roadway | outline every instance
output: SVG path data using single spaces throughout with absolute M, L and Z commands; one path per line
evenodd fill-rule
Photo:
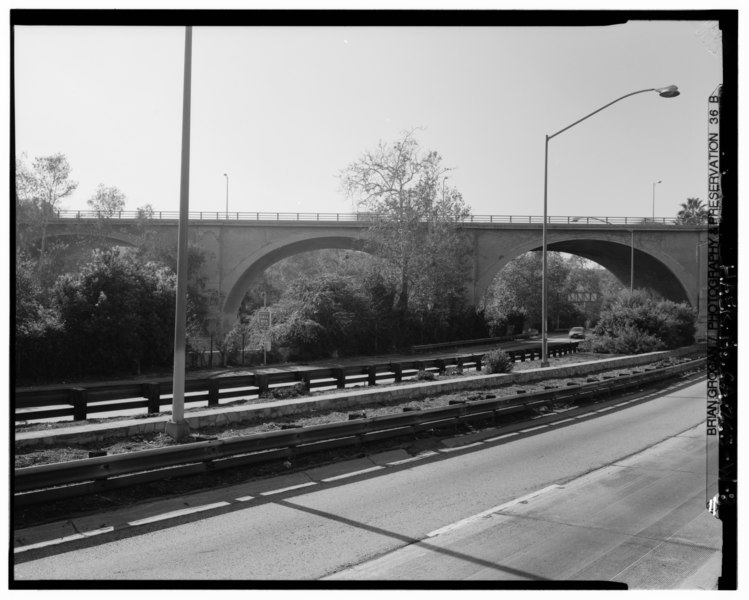
M 16 555 L 15 580 L 231 580 L 260 581 L 337 579 L 468 580 L 524 581 L 538 583 L 563 580 L 595 580 L 624 582 L 634 588 L 712 587 L 720 573 L 720 522 L 706 513 L 705 504 L 714 475 L 706 476 L 705 381 L 664 393 L 648 401 L 610 410 L 502 438 L 462 451 L 426 452 L 426 458 L 295 488 L 256 495 L 252 484 L 215 491 L 201 499 L 221 507 L 163 525 L 147 523 L 125 536 L 42 557 Z

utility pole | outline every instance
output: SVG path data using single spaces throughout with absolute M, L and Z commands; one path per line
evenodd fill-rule
M 185 36 L 182 142 L 180 195 L 180 212 L 178 228 L 177 283 L 176 298 L 172 413 L 172 419 L 166 424 L 165 432 L 178 442 L 189 435 L 189 425 L 184 418 L 184 402 L 186 355 L 186 327 L 188 235 L 190 146 L 191 73 L 192 27 L 187 26 Z

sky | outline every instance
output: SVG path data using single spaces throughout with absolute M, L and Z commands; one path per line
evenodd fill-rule
M 548 215 L 587 216 L 671 217 L 689 196 L 707 200 L 707 101 L 721 81 L 720 33 L 713 21 L 635 21 L 608 27 L 193 27 L 189 211 L 222 212 L 230 212 L 301 212 L 348 213 L 356 210 L 341 188 L 340 172 L 380 141 L 391 143 L 413 128 L 422 149 L 439 151 L 444 166 L 452 169 L 447 182 L 458 189 L 474 215 L 542 215 L 545 138 L 613 100 L 634 91 L 676 84 L 682 95 L 667 100 L 650 91 L 627 98 L 549 141 Z M 117 186 L 127 197 L 127 211 L 149 204 L 157 211 L 179 211 L 184 43 L 183 27 L 16 27 L 15 31 L 15 148 L 29 160 L 59 152 L 67 156 L 79 188 L 61 204 L 65 209 L 84 210 L 98 185 Z

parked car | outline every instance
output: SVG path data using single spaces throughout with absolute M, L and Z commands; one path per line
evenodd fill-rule
M 584 327 L 572 327 L 569 332 L 569 338 L 574 339 L 585 339 L 586 336 Z

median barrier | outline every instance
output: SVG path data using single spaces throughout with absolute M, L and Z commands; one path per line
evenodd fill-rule
M 189 411 L 185 413 L 185 420 L 193 430 L 221 426 L 264 421 L 318 412 L 355 411 L 372 404 L 393 404 L 452 392 L 480 390 L 511 385 L 531 383 L 545 379 L 586 376 L 612 369 L 634 367 L 662 358 L 687 354 L 696 350 L 691 348 L 626 357 L 619 357 L 559 367 L 550 367 L 506 374 L 478 375 L 464 375 L 450 379 L 402 383 L 397 386 L 380 386 L 339 390 L 316 396 L 305 396 L 280 400 L 254 401 L 250 404 L 227 406 Z M 137 435 L 145 435 L 163 432 L 170 415 L 160 415 L 134 419 L 76 426 L 73 422 L 66 430 L 48 430 L 15 433 L 16 448 L 27 448 L 64 443 L 85 443 L 100 442 Z M 373 368 L 377 369 L 378 377 L 388 376 L 389 364 L 370 365 L 367 376 L 372 377 Z
M 573 402 L 577 404 L 596 402 L 604 393 L 608 396 L 638 389 L 651 383 L 704 367 L 705 358 L 644 373 L 628 375 L 614 381 L 589 383 L 531 394 L 520 399 L 492 398 L 422 410 L 249 435 L 191 443 L 157 449 L 16 469 L 14 476 L 14 505 L 20 507 L 150 481 L 272 460 L 280 456 L 310 454 L 321 450 L 362 444 L 368 441 L 415 434 L 420 431 L 458 427 L 461 423 L 492 418 L 493 425 L 508 415 L 554 408 L 554 404 Z

